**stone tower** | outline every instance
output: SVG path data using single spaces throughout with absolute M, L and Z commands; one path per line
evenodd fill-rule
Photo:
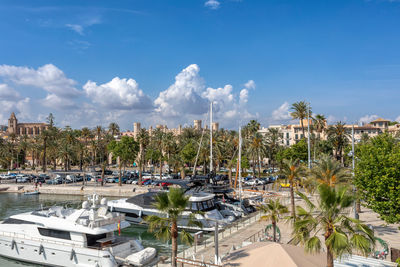
M 139 122 L 135 122 L 133 125 L 133 129 L 134 133 L 138 133 L 140 131 L 141 127 L 141 123 Z
M 13 133 L 17 134 L 17 127 L 18 121 L 16 117 L 14 112 L 13 111 L 8 121 L 8 131 L 9 133 Z
M 203 129 L 202 128 L 202 121 L 200 120 L 194 120 L 194 129 L 199 130 Z
M 213 122 L 212 125 L 212 131 L 218 131 L 219 129 L 219 123 L 217 122 Z

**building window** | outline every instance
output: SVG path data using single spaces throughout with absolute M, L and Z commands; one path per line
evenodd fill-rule
M 286 133 L 286 137 L 288 140 L 289 136 L 289 133 Z
M 298 134 L 295 134 L 295 138 L 297 141 L 298 137 Z

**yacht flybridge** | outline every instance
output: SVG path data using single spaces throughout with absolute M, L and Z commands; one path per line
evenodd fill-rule
M 14 215 L 0 223 L 0 256 L 8 257 L 19 260 L 48 266 L 101 267 L 134 266 L 145 266 L 155 260 L 156 252 L 155 248 L 143 248 L 138 241 L 113 234 L 117 231 L 130 225 L 125 219 L 125 215 L 107 211 L 107 200 L 103 198 L 99 204 L 98 196 L 94 195 L 90 200 L 83 202 L 81 210 L 56 206 L 46 209 Z

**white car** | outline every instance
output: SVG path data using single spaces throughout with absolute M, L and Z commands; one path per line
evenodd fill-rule
M 262 181 L 258 179 L 251 179 L 253 180 L 249 180 L 244 183 L 247 185 L 251 185 L 249 186 L 255 185 L 259 185 L 263 184 L 263 181 Z

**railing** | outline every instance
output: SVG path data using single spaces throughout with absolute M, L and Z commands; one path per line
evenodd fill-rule
M 181 263 L 181 266 L 184 266 L 184 264 L 191 265 L 191 266 L 208 267 L 222 267 L 222 265 L 219 265 L 211 263 L 207 263 L 203 261 L 201 261 L 176 257 L 176 259 L 177 263 Z
M 222 240 L 226 237 L 230 236 L 230 235 L 235 233 L 247 226 L 259 220 L 261 216 L 260 212 L 256 212 L 247 217 L 245 217 L 238 220 L 234 222 L 225 228 L 220 230 L 218 234 L 218 240 Z M 210 237 L 209 237 L 199 244 L 194 243 L 194 245 L 184 250 L 180 253 L 178 254 L 183 257 L 181 258 L 190 257 L 196 254 L 197 252 L 207 248 L 208 247 L 213 246 L 215 241 L 214 239 L 214 235 Z

